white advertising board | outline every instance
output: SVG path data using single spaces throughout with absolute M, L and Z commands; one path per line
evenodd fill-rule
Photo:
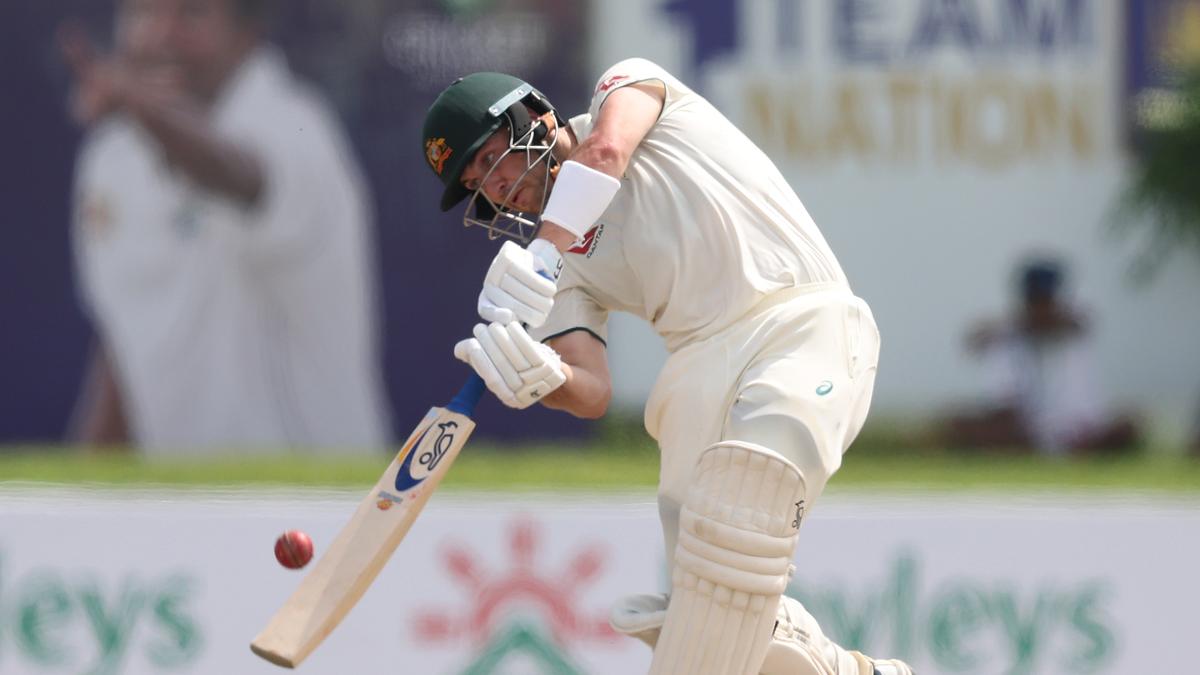
M 1114 497 L 1065 500 L 951 497 L 866 497 L 834 494 L 821 503 L 804 526 L 791 592 L 805 602 L 829 634 L 871 653 L 906 657 L 925 675 L 968 673 L 973 675 L 1177 672 L 1196 629 L 1195 607 L 1200 606 L 1200 504 Z M 267 674 L 280 670 L 252 655 L 247 644 L 296 584 L 300 575 L 277 566 L 271 551 L 275 534 L 294 526 L 311 532 L 320 552 L 354 508 L 357 494 L 96 493 L 73 490 L 7 491 L 0 494 L 0 674 L 9 675 Z M 640 643 L 614 635 L 607 625 L 608 607 L 622 594 L 660 590 L 664 578 L 656 511 L 649 496 L 576 499 L 438 495 L 357 608 L 298 672 L 333 675 L 376 672 L 458 675 L 612 674 L 645 672 L 650 652 Z

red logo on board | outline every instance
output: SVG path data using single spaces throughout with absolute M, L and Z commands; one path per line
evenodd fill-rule
M 607 611 L 584 610 L 580 598 L 587 586 L 598 579 L 605 565 L 603 550 L 597 545 L 576 552 L 567 563 L 565 570 L 549 575 L 540 574 L 534 563 L 539 559 L 538 527 L 529 520 L 518 520 L 511 528 L 509 536 L 510 569 L 490 574 L 477 557 L 457 544 L 449 544 L 443 554 L 443 565 L 472 602 L 461 612 L 427 611 L 416 616 L 414 628 L 418 638 L 431 643 L 465 641 L 482 644 L 499 629 L 513 607 L 522 607 L 540 614 L 547 622 L 549 629 L 559 646 L 577 642 L 613 642 L 619 637 L 608 623 Z

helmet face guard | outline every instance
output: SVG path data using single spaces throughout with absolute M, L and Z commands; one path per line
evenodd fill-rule
M 514 124 L 509 124 L 509 146 L 492 165 L 480 181 L 480 187 L 473 192 L 466 208 L 463 219 L 464 226 L 475 226 L 484 228 L 492 240 L 507 236 L 527 245 L 536 236 L 540 218 L 539 214 L 549 197 L 552 172 L 556 162 L 552 154 L 559 135 L 550 133 L 544 121 L 535 119 L 524 134 L 518 138 L 513 137 Z M 498 204 L 484 192 L 483 187 L 501 162 L 515 154 L 524 155 L 525 169 L 509 188 L 508 192 Z M 538 213 L 529 214 L 509 208 L 509 202 L 528 176 L 540 169 L 542 173 L 542 186 Z

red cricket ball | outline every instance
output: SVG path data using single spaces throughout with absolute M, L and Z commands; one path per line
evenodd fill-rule
M 313 544 L 311 538 L 305 533 L 299 530 L 289 530 L 280 535 L 275 543 L 275 557 L 282 566 L 292 569 L 298 569 L 304 567 L 311 559 L 313 555 Z

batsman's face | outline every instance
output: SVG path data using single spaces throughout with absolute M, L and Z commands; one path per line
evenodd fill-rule
M 548 173 L 547 162 L 538 160 L 538 153 L 510 148 L 509 130 L 503 128 L 492 135 L 480 148 L 462 173 L 461 182 L 471 191 L 479 190 L 495 204 L 507 210 L 535 214 L 542 211 Z

